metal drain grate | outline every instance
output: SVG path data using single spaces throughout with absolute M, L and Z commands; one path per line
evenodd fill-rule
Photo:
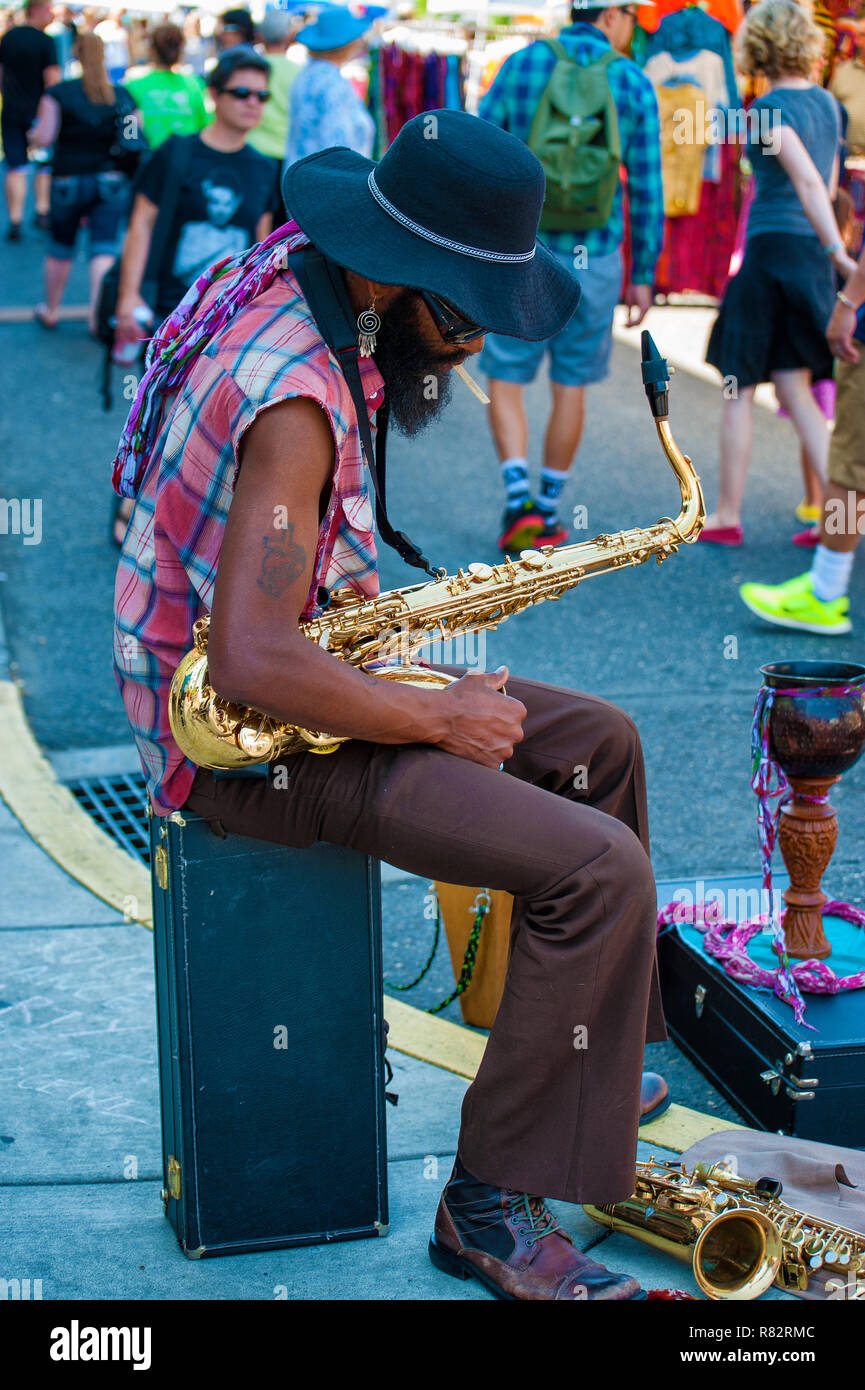
M 79 779 L 69 783 L 69 789 L 92 819 L 124 849 L 146 864 L 150 863 L 149 832 L 145 780 L 142 773 L 127 774 Z

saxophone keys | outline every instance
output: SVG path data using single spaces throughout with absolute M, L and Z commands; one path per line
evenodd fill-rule
M 547 563 L 547 557 L 538 550 L 527 549 L 520 552 L 519 559 L 524 568 L 533 569 L 543 568 Z
M 468 577 L 471 582 L 478 583 L 485 582 L 493 578 L 494 574 L 494 570 L 490 565 L 480 562 L 474 562 L 469 564 L 467 569 Z
M 821 1268 L 824 1263 L 824 1255 L 826 1247 L 826 1242 L 820 1238 L 815 1236 L 805 1242 L 802 1251 L 810 1268 L 814 1270 Z

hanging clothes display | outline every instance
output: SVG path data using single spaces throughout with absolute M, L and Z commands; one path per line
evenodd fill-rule
M 735 106 L 738 101 L 738 89 L 733 65 L 731 35 L 726 26 L 698 6 L 691 4 L 662 19 L 656 31 L 647 41 L 646 64 L 658 54 L 665 54 L 675 61 L 694 60 L 701 54 L 714 54 L 720 57 L 724 74 L 727 106 Z
M 740 198 L 739 145 L 725 143 L 718 146 L 721 167 L 718 183 L 703 179 L 698 212 L 692 215 L 666 219 L 663 248 L 656 268 L 655 291 L 660 294 L 696 293 L 720 299 L 728 279 L 729 267 L 735 242 Z
M 683 81 L 657 87 L 661 137 L 661 159 L 665 216 L 669 218 L 695 214 L 699 208 L 702 187 L 704 147 L 694 139 L 683 141 L 676 139 L 684 115 L 694 131 L 702 118 L 705 127 L 705 115 L 702 107 L 703 89 L 698 85 Z
M 738 119 L 729 116 L 741 106 L 733 65 L 730 30 L 724 22 L 698 5 L 679 6 L 661 18 L 654 33 L 646 35 L 644 71 L 656 88 L 661 119 L 666 222 L 663 247 L 656 270 L 655 291 L 662 294 L 691 293 L 720 297 L 726 282 L 735 240 L 740 198 Z M 737 17 L 731 9 L 727 14 L 732 22 Z
M 686 8 L 697 8 L 691 0 L 654 0 L 654 5 L 639 6 L 637 18 L 639 26 L 648 34 L 654 34 L 666 17 Z M 743 18 L 743 7 L 739 0 L 704 0 L 699 8 L 709 16 L 718 21 L 732 34 L 737 29 Z
M 380 158 L 406 122 L 426 111 L 441 109 L 465 109 L 465 84 L 464 61 L 469 42 L 457 35 L 421 29 L 413 30 L 409 23 L 384 32 L 380 45 L 370 50 L 369 105 L 376 123 L 377 141 L 373 157 Z
M 828 85 L 838 65 L 855 57 L 857 37 L 857 23 L 862 11 L 861 0 L 814 0 L 812 19 L 826 37 L 825 60 L 821 80 L 824 86 Z

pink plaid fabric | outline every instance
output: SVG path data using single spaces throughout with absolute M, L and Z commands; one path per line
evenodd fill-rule
M 379 592 L 372 506 L 365 484 L 363 459 L 353 403 L 341 369 L 325 345 L 291 274 L 283 272 L 210 338 L 175 394 L 166 396 L 120 557 L 115 590 L 114 670 L 146 775 L 149 795 L 158 815 L 180 808 L 186 801 L 196 770 L 171 737 L 167 713 L 168 690 L 175 667 L 191 645 L 193 622 L 210 609 L 226 520 L 236 480 L 241 440 L 262 410 L 287 398 L 308 397 L 322 405 L 333 431 L 336 458 L 331 499 L 320 528 L 313 577 L 303 616 L 317 612 L 317 587 L 348 586 L 369 597 Z M 383 396 L 383 380 L 371 359 L 361 359 L 360 368 L 371 426 Z M 205 312 L 221 289 L 218 281 L 207 291 L 197 312 Z

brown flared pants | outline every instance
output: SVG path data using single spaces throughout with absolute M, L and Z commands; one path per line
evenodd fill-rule
M 223 830 L 301 848 L 320 840 L 354 848 L 426 878 L 506 890 L 516 897 L 505 991 L 477 1075 L 464 1097 L 458 1150 L 467 1169 L 482 1181 L 555 1199 L 600 1203 L 624 1199 L 633 1189 L 644 1042 L 666 1038 L 655 961 L 656 897 L 649 856 L 644 767 L 638 733 L 629 716 L 600 698 L 514 677 L 507 690 L 527 707 L 523 739 L 501 773 L 423 744 L 390 746 L 351 741 L 332 756 L 299 755 L 286 759 L 288 786 L 276 787 L 266 778 L 219 778 L 199 769 L 186 806 Z

